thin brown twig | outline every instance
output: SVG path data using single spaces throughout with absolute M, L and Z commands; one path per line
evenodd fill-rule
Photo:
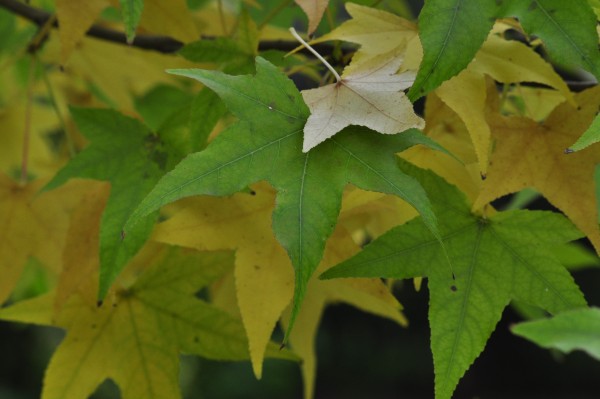
M 178 40 L 168 36 L 143 34 L 137 35 L 131 44 L 127 43 L 127 38 L 125 32 L 112 29 L 96 24 L 91 26 L 86 35 L 92 37 L 111 42 L 134 47 L 146 50 L 151 50 L 167 54 L 177 53 L 185 44 Z M 43 26 L 53 15 L 45 11 L 28 5 L 17 0 L 0 0 L 0 6 L 34 23 L 39 26 Z M 259 50 L 279 50 L 287 52 L 291 51 L 298 46 L 294 40 L 266 40 L 259 43 Z M 321 52 L 326 54 L 331 52 L 333 47 L 327 43 L 322 43 L 315 46 Z M 211 40 L 215 38 L 211 36 L 202 36 L 197 39 Z M 53 27 L 58 27 L 58 22 L 54 20 Z

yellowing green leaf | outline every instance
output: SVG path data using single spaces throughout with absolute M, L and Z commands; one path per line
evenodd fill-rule
M 566 102 L 556 108 L 541 125 L 527 118 L 495 116 L 489 120 L 495 140 L 495 151 L 491 158 L 491 165 L 480 195 L 474 207 L 480 207 L 501 196 L 521 190 L 527 187 L 533 187 L 570 218 L 576 226 L 586 234 L 596 249 L 600 252 L 600 234 L 594 186 L 594 169 L 600 158 L 600 148 L 593 147 L 571 154 L 565 154 L 564 150 L 585 130 L 594 117 L 600 104 L 600 89 L 597 87 L 577 94 L 576 102 L 581 105 L 576 108 Z
M 311 113 L 304 127 L 303 151 L 306 152 L 350 125 L 360 125 L 385 134 L 399 133 L 411 128 L 423 128 L 424 121 L 414 113 L 413 107 L 403 91 L 412 84 L 414 77 L 413 72 L 396 73 L 403 60 L 398 54 L 384 54 L 361 64 L 360 68 L 354 68 L 351 73 L 342 75 L 342 80 L 336 83 L 302 92 L 303 99 L 310 108 Z
M 306 14 L 308 18 L 309 22 L 308 29 L 308 34 L 312 34 L 318 26 L 322 18 L 323 14 L 327 8 L 329 0 L 294 0 L 303 10 Z
M 69 295 L 57 313 L 55 307 L 60 291 L 14 305 L 0 311 L 0 319 L 49 324 L 67 329 L 67 335 L 55 353 L 46 372 L 42 399 L 87 398 L 104 379 L 111 378 L 120 387 L 122 399 L 153 398 L 180 398 L 178 365 L 180 352 L 221 360 L 240 360 L 248 358 L 247 343 L 241 322 L 226 313 L 194 297 L 197 291 L 230 269 L 233 259 L 230 253 L 201 253 L 155 244 L 145 247 L 131 263 L 104 303 L 96 306 L 98 249 L 88 253 L 87 265 L 80 270 L 65 269 L 66 279 L 76 279 L 79 288 Z M 106 197 L 88 197 L 90 202 L 83 202 L 74 215 L 64 257 L 74 262 L 81 260 L 82 248 L 90 249 L 98 239 L 97 226 Z M 279 357 L 289 354 L 271 349 L 271 353 Z M 68 285 L 60 284 L 58 290 L 73 286 L 72 282 Z
M 109 5 L 106 0 L 88 0 L 84 1 L 76 0 L 56 0 L 56 12 L 59 25 L 59 35 L 61 43 L 61 63 L 65 64 L 71 53 L 81 41 L 90 27 L 98 17 L 101 11 Z

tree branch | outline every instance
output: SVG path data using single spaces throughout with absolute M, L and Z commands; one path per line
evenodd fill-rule
M 108 28 L 95 24 L 88 31 L 86 35 L 99 39 L 123 45 L 127 45 L 146 50 L 151 50 L 166 54 L 173 54 L 180 50 L 185 44 L 169 36 L 141 34 L 136 36 L 132 44 L 127 43 L 126 36 L 124 32 Z M 0 6 L 32 22 L 41 27 L 51 18 L 51 14 L 43 10 L 28 5 L 18 0 L 0 0 Z M 268 40 L 259 42 L 259 50 L 279 50 L 288 52 L 298 47 L 297 41 L 273 40 Z M 594 81 L 581 81 L 565 80 L 566 83 L 572 91 L 578 92 L 597 85 L 598 83 Z M 321 54 L 331 54 L 333 51 L 333 46 L 326 43 L 320 43 L 312 46 Z M 215 37 L 203 36 L 199 39 L 211 40 Z M 529 83 L 522 83 L 526 86 L 543 86 Z M 307 49 L 303 48 L 300 52 L 309 54 Z M 52 26 L 58 27 L 58 23 L 56 20 Z
M 126 36 L 124 32 L 108 28 L 94 24 L 87 32 L 88 36 L 107 41 L 124 45 L 128 45 L 147 50 L 151 50 L 167 54 L 177 53 L 185 44 L 169 36 L 141 34 L 136 36 L 132 44 L 128 44 L 126 40 Z M 39 26 L 43 26 L 50 18 L 51 14 L 43 10 L 28 5 L 17 0 L 0 0 L 0 6 L 34 23 Z M 279 50 L 288 52 L 298 47 L 297 41 L 271 40 L 259 42 L 259 50 Z M 326 55 L 333 51 L 333 47 L 327 43 L 314 46 Z M 210 40 L 215 38 L 203 35 L 202 39 Z M 53 26 L 57 27 L 59 23 L 55 22 Z

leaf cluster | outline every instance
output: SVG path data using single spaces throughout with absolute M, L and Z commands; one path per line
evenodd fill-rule
M 427 0 L 416 22 L 400 16 L 407 8 L 385 2 L 374 8 L 347 2 L 348 21 L 337 22 L 338 6 L 325 0 L 297 1 L 294 6 L 232 2 L 140 0 L 43 1 L 56 14 L 41 21 L 39 32 L 16 23 L 15 15 L 0 11 L 0 84 L 7 89 L 0 93 L 0 222 L 1 320 L 54 326 L 67 331 L 46 370 L 42 398 L 88 398 L 106 378 L 116 382 L 123 398 L 179 398 L 179 354 L 231 361 L 250 360 L 257 379 L 262 376 L 265 356 L 299 362 L 306 399 L 314 395 L 316 376 L 315 338 L 326 305 L 340 301 L 407 327 L 407 320 L 393 290 L 397 279 L 427 280 L 436 399 L 451 398 L 461 378 L 479 356 L 508 305 L 541 319 L 517 325 L 512 331 L 544 346 L 563 350 L 582 349 L 597 358 L 598 310 L 589 306 L 568 270 L 595 262 L 600 249 L 599 136 L 600 87 L 575 92 L 574 76 L 600 79 L 596 2 L 485 0 Z M 297 19 L 307 19 L 308 44 L 316 59 L 299 52 L 287 54 L 263 44 L 292 40 L 287 27 Z M 162 54 L 138 48 L 167 38 L 183 45 L 177 54 Z M 41 269 L 34 294 L 20 276 L 33 258 Z M 542 196 L 557 209 L 544 211 L 522 209 L 524 202 Z M 99 38 L 112 36 L 118 29 L 131 48 L 85 36 L 92 29 Z M 28 6 L 13 8 L 26 17 L 45 12 Z M 569 242 L 586 237 L 591 249 L 581 250 Z M 310 45 L 325 43 L 332 53 L 319 55 Z M 514 193 L 512 205 L 504 207 L 495 200 Z M 272 342 L 280 327 L 284 338 Z M 424 111 L 413 104 L 423 97 Z

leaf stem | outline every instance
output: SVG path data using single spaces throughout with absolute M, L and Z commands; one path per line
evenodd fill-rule
M 342 79 L 335 69 L 315 50 L 305 41 L 302 39 L 293 27 L 292 26 L 289 30 L 295 38 L 321 61 L 332 73 L 335 77 L 337 82 L 340 82 Z
M 30 142 L 30 138 L 33 95 L 33 87 L 37 58 L 35 54 L 32 54 L 31 61 L 29 67 L 29 71 L 27 92 L 26 101 L 25 117 L 22 154 L 22 158 L 20 180 L 20 185 L 26 185 L 28 178 L 28 166 Z

